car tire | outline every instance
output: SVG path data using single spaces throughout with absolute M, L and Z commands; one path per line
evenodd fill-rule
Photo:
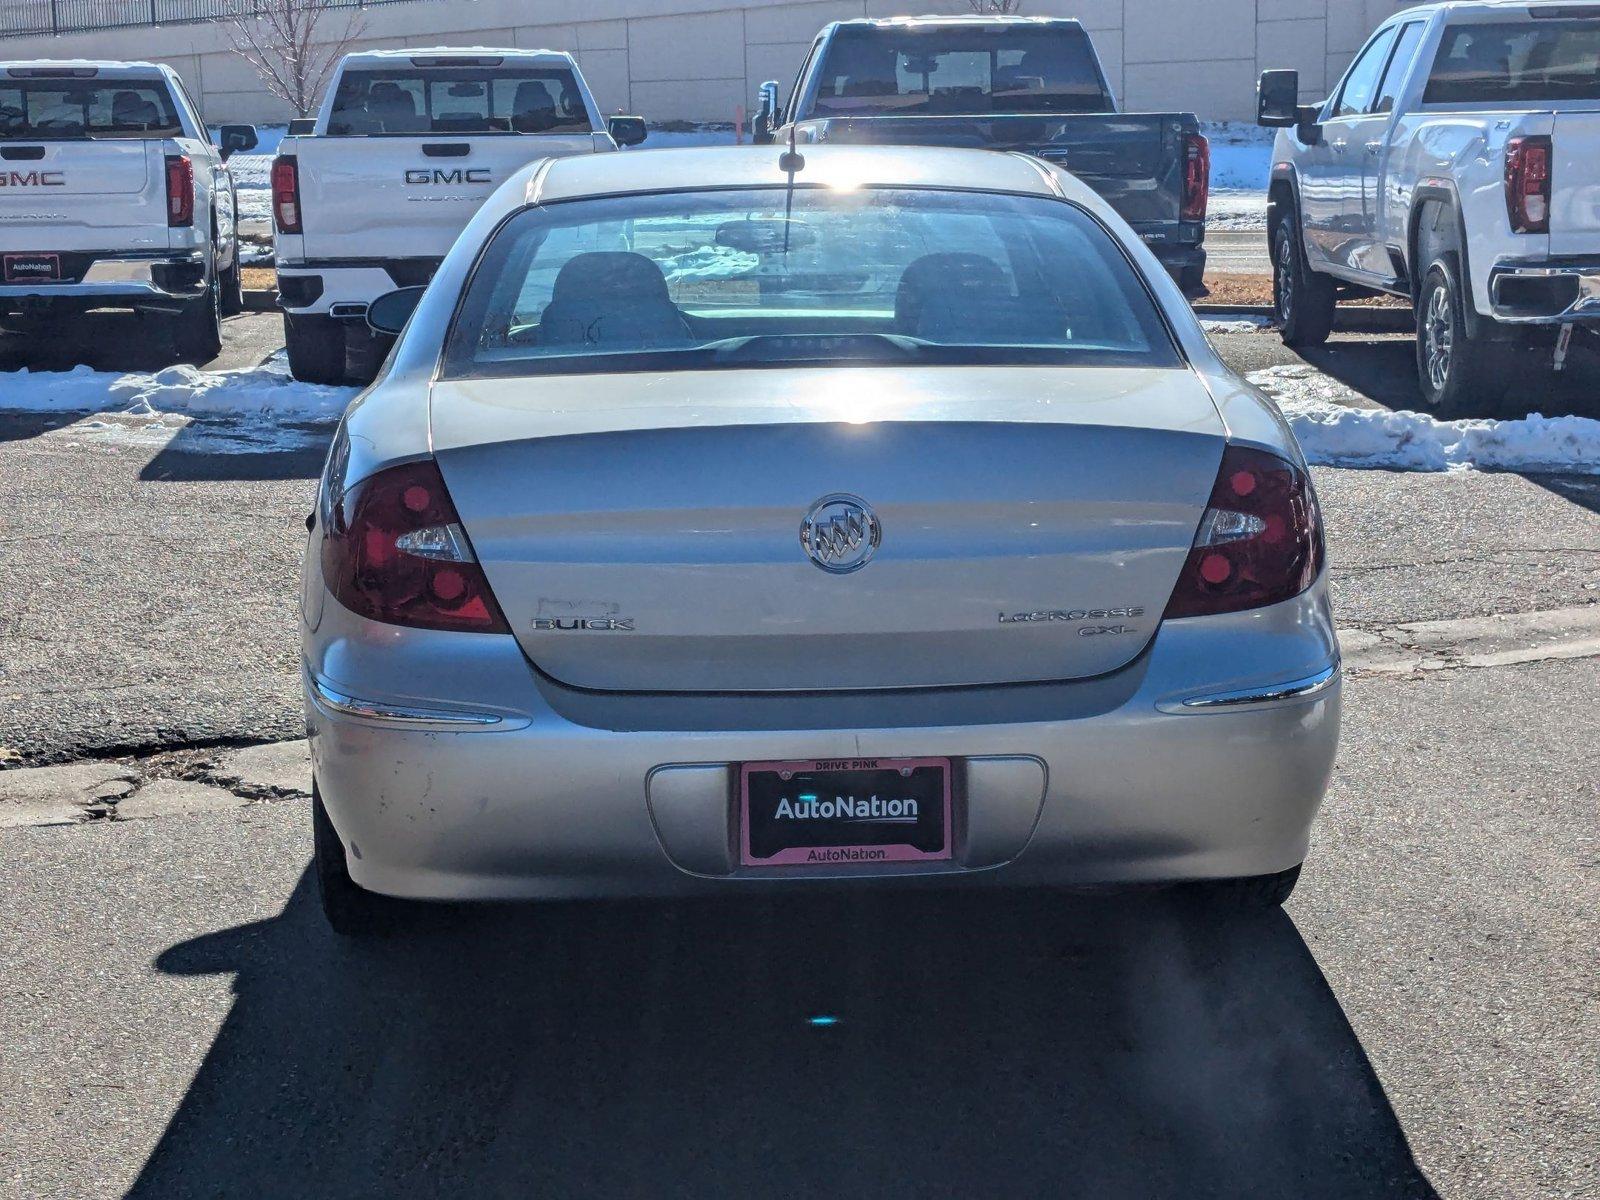
M 290 370 L 294 378 L 302 382 L 330 385 L 343 385 L 346 379 L 346 344 L 344 324 L 329 317 L 318 315 L 296 315 L 284 313 L 285 342 Z
M 1272 242 L 1274 313 L 1284 344 L 1294 347 L 1313 347 L 1325 344 L 1333 328 L 1336 306 L 1336 290 L 1332 279 L 1312 270 L 1306 257 L 1297 214 L 1292 209 L 1275 225 Z
M 1266 875 L 1203 882 L 1186 885 L 1181 890 L 1191 899 L 1199 903 L 1225 910 L 1248 911 L 1276 908 L 1285 903 L 1294 891 L 1302 870 L 1302 865 L 1297 865 L 1285 871 Z
M 242 280 L 242 270 L 237 243 L 235 243 L 233 264 L 221 274 L 221 291 L 220 300 L 222 316 L 235 316 L 244 311 L 244 300 Z
M 221 303 L 222 279 L 214 269 L 210 274 L 204 294 L 200 297 L 185 303 L 173 320 L 172 339 L 174 356 L 180 362 L 201 366 L 218 357 L 222 350 Z
M 349 874 L 344 846 L 333 826 L 314 782 L 312 804 L 314 871 L 319 898 L 325 918 L 335 933 L 348 938 L 379 937 L 396 931 L 404 902 L 369 891 L 354 883 Z
M 1464 308 L 1466 298 L 1461 285 L 1461 275 L 1453 254 L 1434 260 L 1424 276 L 1417 303 L 1416 355 L 1419 385 L 1424 405 L 1440 420 L 1492 411 L 1509 388 L 1513 348 L 1509 342 L 1492 339 L 1480 328 L 1476 335 L 1469 333 Z

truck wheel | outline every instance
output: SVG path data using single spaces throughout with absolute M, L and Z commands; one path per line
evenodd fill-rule
M 1273 287 L 1275 316 L 1285 345 L 1297 347 L 1321 345 L 1327 341 L 1333 327 L 1336 303 L 1335 287 L 1331 279 L 1314 271 L 1305 256 L 1297 215 L 1292 209 L 1278 222 L 1273 235 Z
M 346 377 L 349 384 L 360 386 L 368 385 L 375 379 L 396 339 L 390 335 L 380 334 L 363 325 L 350 328 L 346 335 L 347 343 Z
M 318 315 L 300 316 L 284 313 L 285 342 L 291 374 L 299 381 L 318 384 L 341 385 L 345 382 L 345 331 L 342 323 L 329 317 Z
M 1418 300 L 1418 326 L 1416 344 L 1419 383 L 1424 403 L 1440 419 L 1450 419 L 1491 409 L 1509 388 L 1510 344 L 1486 337 L 1481 328 L 1477 336 L 1469 336 L 1463 307 L 1466 300 L 1452 255 L 1435 260 L 1425 275 Z
M 350 878 L 344 847 L 333 827 L 314 782 L 312 814 L 313 827 L 314 871 L 321 905 L 328 924 L 340 936 L 356 938 L 381 936 L 396 930 L 405 902 L 364 890 Z
M 242 272 L 237 243 L 235 243 L 233 264 L 221 276 L 221 311 L 224 316 L 236 315 L 244 311 L 244 301 L 242 281 Z
M 175 318 L 171 333 L 174 354 L 178 361 L 198 366 L 208 363 L 220 354 L 222 346 L 221 311 L 221 279 L 214 269 L 208 279 L 205 293 L 197 299 L 186 302 Z

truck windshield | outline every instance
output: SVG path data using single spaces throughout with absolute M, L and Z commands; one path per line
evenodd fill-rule
M 809 115 L 1068 113 L 1113 111 L 1114 106 L 1098 68 L 1088 36 L 1075 25 L 1006 26 L 840 27 L 830 40 L 816 75 L 817 84 Z
M 177 113 L 165 81 L 158 80 L 123 80 L 93 82 L 53 79 L 30 80 L 0 79 L 0 140 L 129 139 L 180 137 L 182 132 Z
M 409 65 L 392 69 L 353 70 L 343 73 L 333 100 L 327 131 L 331 136 L 575 132 L 591 132 L 591 122 L 573 71 L 561 68 L 449 67 L 420 68 Z
M 1501 105 L 1528 102 L 1600 99 L 1600 19 L 1538 19 L 1447 27 L 1424 93 L 1424 103 Z
M 490 242 L 469 286 L 446 353 L 446 373 L 455 377 L 794 366 L 988 364 L 1179 367 L 1172 338 L 1136 270 L 1097 221 L 1070 203 L 1037 197 L 931 189 L 797 187 L 790 206 L 782 188 L 643 195 L 565 202 L 524 211 L 507 222 Z

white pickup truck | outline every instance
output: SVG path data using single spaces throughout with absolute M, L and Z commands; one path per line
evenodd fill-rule
M 36 331 L 93 308 L 120 307 L 163 314 L 162 331 L 176 358 L 200 363 L 216 356 L 221 346 L 221 315 L 242 309 L 234 185 L 226 160 L 233 152 L 253 149 L 258 139 L 252 126 L 224 126 L 215 146 L 179 76 L 167 66 L 142 62 L 39 60 L 0 63 L 0 323 L 13 330 Z
M 391 340 L 371 333 L 364 319 L 369 302 L 396 288 L 426 284 L 469 219 L 512 172 L 534 159 L 616 150 L 645 140 L 645 125 L 638 117 L 603 118 L 573 59 L 563 51 L 441 48 L 353 53 L 342 59 L 315 121 L 292 124 L 271 170 L 278 286 L 290 367 L 297 379 L 323 383 L 371 381 Z
M 1499 403 L 1535 352 L 1554 351 L 1546 361 L 1561 370 L 1574 329 L 1589 337 L 1600 325 L 1600 4 L 1564 0 L 1433 4 L 1396 13 L 1379 27 L 1325 103 L 1301 107 L 1295 71 L 1264 73 L 1258 95 L 1260 124 L 1278 127 L 1268 215 L 1278 320 L 1290 345 L 1315 345 L 1328 338 L 1339 298 L 1380 292 L 1408 297 L 1418 313 L 1417 362 L 1423 398 L 1440 415 L 1457 415 Z

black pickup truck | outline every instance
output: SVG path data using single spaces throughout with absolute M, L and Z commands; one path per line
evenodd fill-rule
M 1209 185 L 1209 148 L 1193 113 L 1120 113 L 1089 36 L 1077 20 L 1017 17 L 851 19 L 827 25 L 812 44 L 785 109 L 779 106 L 777 82 L 762 85 L 753 131 L 756 142 L 784 141 L 793 133 L 797 141 L 974 147 L 1033 154 L 1069 170 L 1108 201 L 1125 218 L 1191 298 L 1203 294 L 1204 228 Z

